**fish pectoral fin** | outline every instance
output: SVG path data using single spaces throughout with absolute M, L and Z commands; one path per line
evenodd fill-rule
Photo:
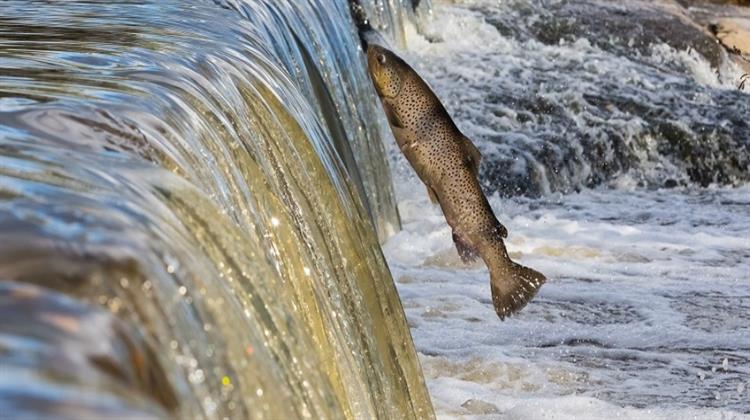
M 433 188 L 432 188 L 428 185 L 426 185 L 427 190 L 430 201 L 434 204 L 438 204 L 439 202 L 437 195 Z
M 453 233 L 452 237 L 460 258 L 461 258 L 462 262 L 467 264 L 472 262 L 476 260 L 478 256 L 477 250 L 468 245 L 465 241 L 462 240 L 460 236 L 455 233 Z
M 478 177 L 478 173 L 481 160 L 481 154 L 474 144 L 471 141 L 471 140 L 464 136 L 463 139 L 462 147 L 467 156 L 470 168 L 474 174 L 474 175 Z
M 405 128 L 402 122 L 391 105 L 384 103 L 384 109 L 389 123 L 392 127 L 401 128 Z
M 508 230 L 505 226 L 498 222 L 498 224 L 495 228 L 496 233 L 503 239 L 507 238 L 508 234 Z

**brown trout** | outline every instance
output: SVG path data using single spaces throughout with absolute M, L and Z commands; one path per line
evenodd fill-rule
M 463 262 L 470 262 L 480 255 L 489 270 L 493 304 L 498 316 L 502 319 L 519 310 L 531 300 L 546 279 L 543 274 L 514 262 L 510 259 L 503 240 L 507 235 L 507 230 L 496 218 L 482 190 L 477 178 L 481 155 L 472 142 L 461 133 L 433 91 L 409 65 L 391 51 L 371 43 L 367 49 L 369 71 L 398 145 L 424 184 L 433 203 L 438 203 L 452 231 L 453 240 Z

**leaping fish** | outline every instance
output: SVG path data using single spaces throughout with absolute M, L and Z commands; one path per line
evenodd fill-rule
M 392 52 L 371 43 L 367 48 L 368 67 L 374 84 L 398 146 L 425 185 L 432 202 L 439 204 L 448 223 L 452 229 L 452 238 L 463 262 L 470 262 L 481 256 L 489 270 L 493 305 L 498 316 L 502 319 L 521 309 L 532 299 L 546 279 L 544 275 L 530 268 L 518 264 L 510 259 L 503 240 L 508 234 L 507 230 L 496 218 L 478 182 L 478 172 L 481 156 L 474 144 L 461 133 L 440 101 L 424 80 L 404 61 Z

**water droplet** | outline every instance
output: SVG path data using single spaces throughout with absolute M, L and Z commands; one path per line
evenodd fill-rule
M 304 273 L 306 276 L 310 276 L 311 275 L 311 271 L 308 267 L 304 267 L 303 269 Z
M 122 305 L 122 301 L 118 298 L 116 297 L 108 301 L 108 306 L 111 312 L 115 313 L 119 312 L 120 309 Z
M 187 288 L 185 286 L 181 286 L 178 290 L 179 294 L 183 296 L 187 293 Z
M 279 226 L 280 222 L 276 217 L 272 217 L 271 220 L 271 222 L 272 226 L 276 227 Z
M 198 384 L 203 383 L 203 382 L 205 378 L 204 373 L 201 369 L 196 370 L 190 374 L 189 379 L 191 383 Z
M 256 391 L 256 395 L 259 397 L 263 396 L 264 392 L 263 389 L 259 388 Z
M 217 407 L 216 403 L 213 399 L 209 397 L 205 397 L 203 401 L 206 412 L 210 415 L 212 415 L 215 411 Z

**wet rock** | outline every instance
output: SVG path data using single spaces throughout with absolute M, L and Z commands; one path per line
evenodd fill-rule
M 736 18 L 726 18 L 718 21 L 716 35 L 723 44 L 744 54 L 750 53 L 750 19 Z
M 682 4 L 686 6 L 691 18 L 711 32 L 719 42 L 722 47 L 729 53 L 729 58 L 746 72 L 750 74 L 750 7 L 741 7 L 750 5 L 749 1 L 723 1 L 717 0 L 709 2 L 703 1 L 691 1 L 681 0 Z
M 664 187 L 667 188 L 674 188 L 678 186 L 679 185 L 677 180 L 672 179 L 667 179 L 664 184 Z
M 497 406 L 493 404 L 480 400 L 470 399 L 461 404 L 461 407 L 465 408 L 470 414 L 477 415 L 485 415 L 496 414 L 500 412 Z
M 707 4 L 705 3 L 720 4 L 724 4 L 744 6 L 750 6 L 750 0 L 676 0 L 681 4 L 686 7 L 695 6 L 699 6 Z
M 705 57 L 715 67 L 719 67 L 723 58 L 723 52 L 721 47 L 707 30 L 694 22 L 681 5 L 671 0 L 653 1 L 630 1 L 626 3 L 611 1 L 581 0 L 566 0 L 549 6 L 548 13 L 532 27 L 533 34 L 541 41 L 548 44 L 556 44 L 563 40 L 573 41 L 579 38 L 585 38 L 598 47 L 604 50 L 617 52 L 627 56 L 639 54 L 649 54 L 653 45 L 666 44 L 678 50 L 695 50 Z

